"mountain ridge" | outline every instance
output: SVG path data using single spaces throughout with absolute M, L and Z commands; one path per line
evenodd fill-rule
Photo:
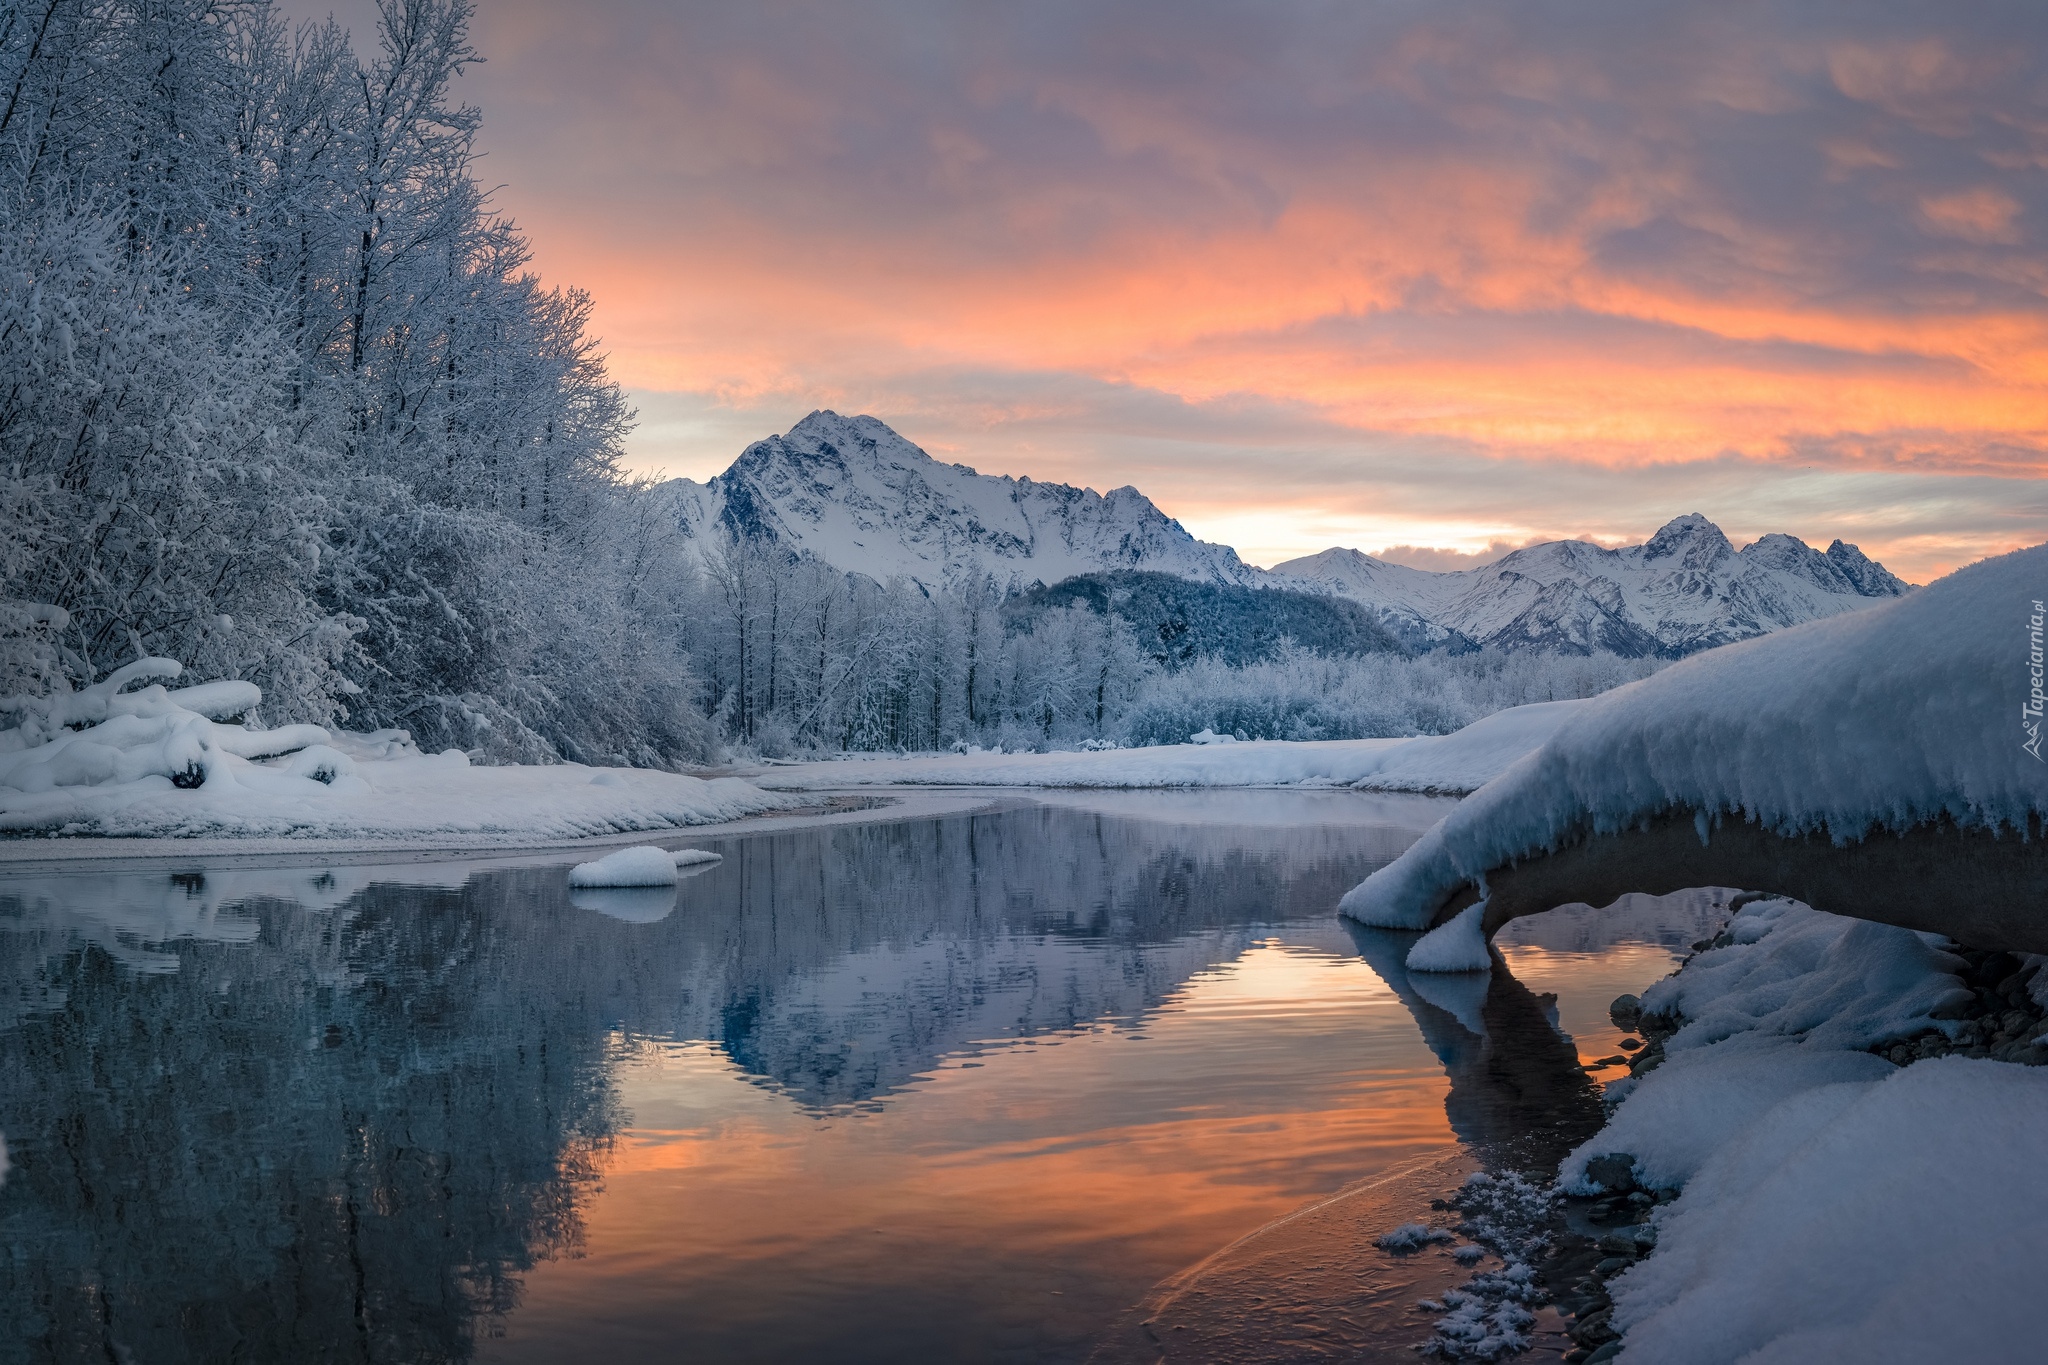
M 1910 586 L 1839 538 L 1823 553 L 1788 535 L 1772 533 L 1737 551 L 1717 525 L 1698 513 L 1676 517 L 1641 545 L 1610 549 L 1582 541 L 1553 541 L 1517 550 L 1479 568 L 1446 572 L 1413 569 L 1349 549 L 1333 549 L 1276 565 L 1271 573 L 1359 601 L 1411 631 L 1508 650 L 1533 648 L 1572 653 L 1609 652 L 1629 657 L 1676 657 L 1903 595 Z
M 678 478 L 660 486 L 685 537 L 699 545 L 713 531 L 760 539 L 878 581 L 908 579 L 927 591 L 989 585 L 1009 595 L 1107 571 L 1156 572 L 1216 585 L 1316 592 L 1360 602 L 1409 648 L 1445 647 L 1675 657 L 1897 597 L 1910 586 L 1840 538 L 1822 552 L 1782 532 L 1769 534 L 1738 550 L 1712 521 L 1695 512 L 1672 519 L 1642 544 L 1611 549 L 1583 541 L 1553 541 L 1516 550 L 1482 567 L 1452 571 L 1421 570 L 1339 547 L 1263 569 L 1245 563 L 1231 547 L 1198 540 L 1132 485 L 1108 491 L 978 472 L 965 464 L 939 462 L 875 417 L 818 410 L 784 433 L 751 443 L 724 472 L 703 483 Z

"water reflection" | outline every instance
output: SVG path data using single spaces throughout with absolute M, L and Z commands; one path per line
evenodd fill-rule
M 1364 959 L 1404 1001 L 1450 1082 L 1444 1104 L 1453 1132 L 1489 1166 L 1534 1169 L 1550 1167 L 1600 1126 L 1603 1115 L 1596 1084 L 1584 1073 L 1575 1043 L 1560 1027 L 1555 996 L 1537 996 L 1500 961 L 1490 973 L 1450 975 L 1407 974 L 1404 957 L 1419 935 L 1367 927 L 1343 920 Z
M 0 1196 L 0 1303 L 7 1304 L 7 1360 L 458 1359 L 471 1353 L 475 1323 L 510 1307 L 521 1270 L 575 1245 L 599 1155 L 618 1123 L 599 1043 L 576 999 L 554 991 L 543 958 L 504 951 L 481 905 L 465 891 L 341 886 L 341 878 L 187 876 L 43 879 L 0 889 L 0 945 L 19 1018 L 0 1035 L 0 1124 L 17 1159 Z
M 1484 1000 L 1427 999 L 1398 967 L 1405 946 L 1331 917 L 1336 897 L 1434 818 L 1429 803 L 1375 807 L 1265 795 L 1258 824 L 1204 816 L 1199 798 L 1152 807 L 1108 797 L 959 818 L 767 834 L 710 845 L 726 856 L 645 905 L 572 900 L 560 868 L 241 871 L 0 879 L 0 1118 L 17 1163 L 0 1195 L 0 1360 L 620 1358 L 1076 1358 L 1145 1286 L 1308 1199 L 1453 1141 L 1506 1149 L 1584 1121 L 1591 1094 L 1554 1016 L 1501 965 Z

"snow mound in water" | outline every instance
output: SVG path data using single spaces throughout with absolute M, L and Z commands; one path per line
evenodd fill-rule
M 1580 705 L 1543 745 L 1507 766 L 1400 857 L 1345 896 L 1339 908 L 1363 923 L 1421 929 L 1445 895 L 1510 860 L 1550 850 L 1583 833 L 1618 831 L 1687 808 L 1715 821 L 1740 817 L 1786 835 L 1824 830 L 1841 842 L 1944 817 L 1966 826 L 2027 828 L 2029 818 L 2048 814 L 2048 766 L 2038 754 L 2044 598 L 2048 598 L 2048 545 L 1981 562 L 1896 601 L 1712 650 Z
M 1470 906 L 1417 942 L 1407 955 L 1406 964 L 1411 971 L 1438 973 L 1476 972 L 1490 970 L 1491 958 L 1482 923 L 1486 902 L 1482 900 Z
M 577 865 L 569 872 L 569 885 L 578 888 L 660 887 L 675 885 L 678 881 L 677 858 L 668 851 L 654 846 L 637 846 L 620 850 L 594 861 Z

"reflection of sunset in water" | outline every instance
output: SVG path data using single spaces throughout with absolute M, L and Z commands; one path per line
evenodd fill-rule
M 621 1136 L 588 1222 L 587 1256 L 535 1272 L 505 1342 L 509 1355 L 580 1327 L 594 1296 L 640 1301 L 661 1283 L 675 1320 L 704 1324 L 721 1343 L 726 1332 L 789 1334 L 750 1318 L 784 1318 L 795 1303 L 836 1316 L 871 1288 L 911 1283 L 938 1300 L 1056 1259 L 1074 1282 L 1043 1294 L 1079 1333 L 1172 1272 L 1313 1198 L 1410 1157 L 1450 1145 L 1443 1068 L 1423 1044 L 1408 1010 L 1363 960 L 1301 943 L 1268 938 L 1233 962 L 1198 974 L 1155 1011 L 1057 1036 L 949 1057 L 875 1111 L 816 1116 L 744 1076 L 710 1045 L 631 1048 L 618 1070 L 621 1098 L 637 1122 Z M 1328 942 L 1328 928 L 1313 925 L 1307 937 Z
M 0 1301 L 29 1305 L 50 1340 L 99 1340 L 110 1314 L 138 1360 L 289 1359 L 371 1324 L 383 1358 L 418 1360 L 1084 1360 L 1166 1281 L 1209 1267 L 1171 1309 L 1198 1336 L 1337 1331 L 1408 1360 L 1427 1266 L 1388 1261 L 1371 1238 L 1425 1210 L 1431 1194 L 1475 1162 L 1552 1162 L 1600 1110 L 1580 1063 L 1610 1046 L 1606 1002 L 1668 971 L 1673 949 L 1719 927 L 1713 904 L 1557 911 L 1509 926 L 1506 969 L 1483 978 L 1410 978 L 1403 965 L 1414 935 L 1361 928 L 1331 913 L 1339 896 L 1441 814 L 1438 800 L 1270 791 L 1228 794 L 1048 795 L 980 814 L 775 831 L 719 841 L 725 859 L 683 886 L 671 915 L 635 924 L 576 904 L 559 865 L 209 874 L 205 915 L 186 914 L 193 880 L 151 871 L 14 878 L 1 888 L 0 983 L 19 1006 L 0 1023 L 0 1119 L 15 1165 L 0 1196 Z

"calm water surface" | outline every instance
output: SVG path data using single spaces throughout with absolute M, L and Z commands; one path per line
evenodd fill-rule
M 977 815 L 684 840 L 726 855 L 670 893 L 569 893 L 561 866 L 301 867 L 0 876 L 0 1123 L 15 1167 L 0 1191 L 0 1361 L 1112 1360 L 1169 1354 L 1155 1287 L 1215 1257 L 1210 1330 L 1246 1360 L 1356 1355 L 1365 1341 L 1399 1359 L 1428 1330 L 1410 1291 L 1449 1264 L 1388 1266 L 1369 1241 L 1441 1181 L 1479 1163 L 1542 1162 L 1598 1121 L 1593 1085 L 1577 1067 L 1616 1050 L 1606 1001 L 1658 978 L 1713 919 L 1710 904 L 1646 902 L 1627 915 L 1564 910 L 1516 926 L 1490 979 L 1409 979 L 1399 965 L 1412 936 L 1362 930 L 1332 915 L 1338 896 L 1443 814 L 1440 800 L 1264 792 L 1056 797 Z M 1301 1208 L 1354 1188 L 1383 1193 L 1291 1220 Z M 1268 1280 L 1295 1276 L 1291 1320 Z

